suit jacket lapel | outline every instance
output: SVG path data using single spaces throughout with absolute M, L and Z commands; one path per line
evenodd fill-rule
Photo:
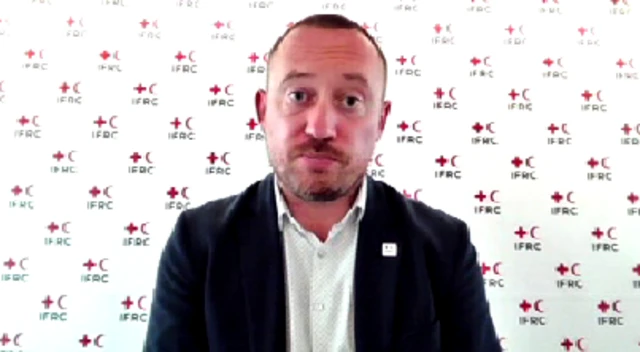
M 392 342 L 394 309 L 397 298 L 396 293 L 397 280 L 403 248 L 393 224 L 393 201 L 392 196 L 386 193 L 384 188 L 369 177 L 365 213 L 359 228 L 354 276 L 355 318 L 356 351 L 373 351 L 388 350 Z M 397 251 L 396 255 L 383 256 L 383 244 L 387 244 L 390 252 L 395 245 Z
M 277 221 L 273 174 L 269 174 L 264 180 L 249 188 L 243 196 L 244 202 L 243 209 L 247 209 L 238 220 L 238 233 L 240 240 L 240 261 L 243 286 L 247 307 L 247 313 L 251 350 L 279 352 L 286 350 L 285 276 L 282 237 L 278 229 Z

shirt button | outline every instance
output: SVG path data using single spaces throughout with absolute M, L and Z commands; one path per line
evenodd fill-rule
M 322 259 L 323 258 L 326 256 L 326 251 L 322 249 L 321 249 L 317 251 L 317 254 L 318 258 Z

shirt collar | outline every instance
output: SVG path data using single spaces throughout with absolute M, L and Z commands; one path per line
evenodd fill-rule
M 367 177 L 365 176 L 358 192 L 357 198 L 349 212 L 345 215 L 345 219 L 355 215 L 358 222 L 362 220 L 364 214 L 367 195 Z M 278 226 L 280 231 L 282 231 L 285 217 L 289 218 L 292 217 L 281 191 L 277 176 L 274 174 L 274 185 L 276 201 Z

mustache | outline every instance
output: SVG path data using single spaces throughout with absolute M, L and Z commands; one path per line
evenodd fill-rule
M 294 153 L 294 157 L 298 157 L 308 155 L 320 156 L 325 157 L 331 158 L 341 162 L 345 162 L 347 158 L 345 153 L 331 145 L 329 141 L 317 139 L 312 139 L 297 147 Z

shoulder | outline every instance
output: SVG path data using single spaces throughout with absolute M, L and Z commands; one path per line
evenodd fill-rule
M 177 230 L 189 236 L 193 242 L 197 242 L 198 246 L 202 248 L 209 248 L 218 238 L 232 223 L 238 214 L 243 211 L 250 202 L 249 200 L 255 199 L 258 185 L 262 181 L 257 181 L 249 186 L 241 192 L 236 194 L 206 202 L 196 207 L 185 210 L 178 216 L 174 231 Z
M 405 196 L 390 185 L 380 181 L 374 181 L 377 194 L 383 194 L 382 199 L 389 204 L 389 208 L 395 215 L 400 227 L 406 229 L 406 234 L 419 242 L 426 242 L 434 247 L 436 251 L 450 252 L 461 246 L 465 246 L 467 241 L 469 241 L 469 230 L 467 224 L 463 220 L 444 211 L 445 210 L 435 208 L 423 202 L 414 200 Z

